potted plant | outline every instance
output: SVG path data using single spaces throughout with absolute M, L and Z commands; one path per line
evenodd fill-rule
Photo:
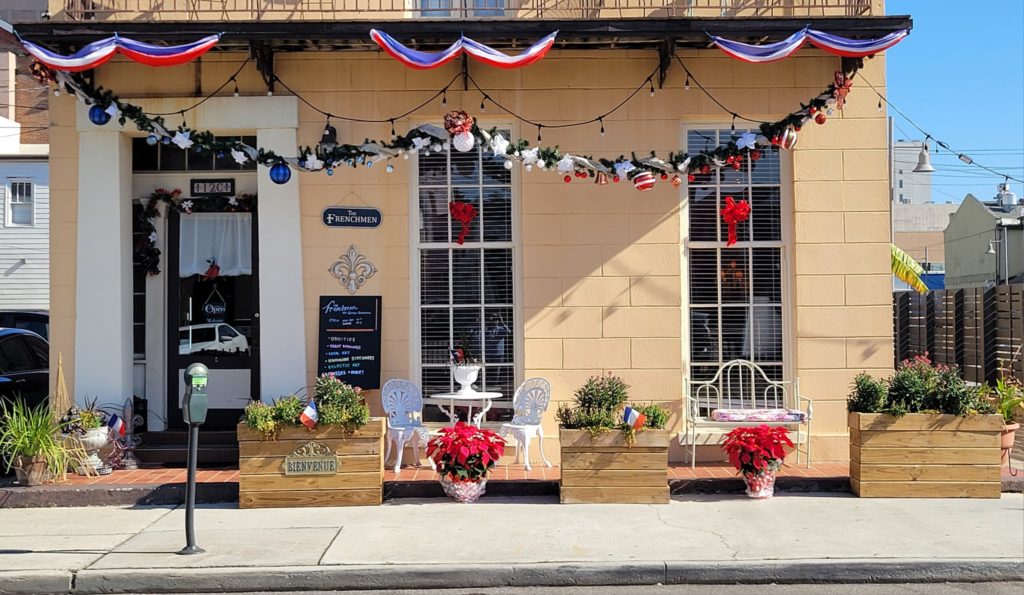
M 656 404 L 627 407 L 629 387 L 619 376 L 590 377 L 575 393 L 575 406 L 561 405 L 556 414 L 559 425 L 561 456 L 560 500 L 564 503 L 616 502 L 623 503 L 667 503 L 669 498 L 667 475 L 669 433 L 664 428 L 668 420 L 668 412 Z
M 71 407 L 65 415 L 60 420 L 67 438 L 72 442 L 72 446 L 80 447 L 85 454 L 76 471 L 81 475 L 109 472 L 109 468 L 99 456 L 99 451 L 109 443 L 110 436 L 107 425 L 108 415 L 97 407 L 97 399 L 87 400 L 84 408 Z
M 257 401 L 248 404 L 236 429 L 239 442 L 239 502 L 241 508 L 313 506 L 334 506 L 380 504 L 383 499 L 383 447 L 384 427 L 383 418 L 371 418 L 362 391 L 329 375 L 323 375 L 316 380 L 312 399 L 303 399 L 294 395 L 282 397 L 269 404 Z
M 481 368 L 478 360 L 472 357 L 466 345 L 465 339 L 462 346 L 450 349 L 452 374 L 454 379 L 461 387 L 460 393 L 465 394 L 474 392 L 472 385 L 477 381 Z
M 888 380 L 884 381 L 862 374 L 856 377 L 847 403 L 850 438 L 850 471 L 852 491 L 860 497 L 978 497 L 999 498 L 1001 490 L 1000 471 L 1000 436 L 1004 427 L 1004 419 L 984 397 L 988 389 L 970 386 L 961 378 L 958 368 L 932 364 L 925 355 L 902 362 Z
M 54 418 L 45 403 L 31 409 L 21 401 L 8 402 L 0 400 L 0 450 L 7 462 L 7 471 L 14 467 L 18 482 L 28 486 L 39 485 L 51 477 L 64 474 L 69 463 L 69 456 L 59 435 L 62 427 Z
M 1003 428 L 1001 434 L 1002 457 L 1008 460 L 1015 441 L 1015 434 L 1020 426 L 1015 417 L 1017 412 L 1024 404 L 1024 385 L 1018 380 L 1012 377 L 1003 376 L 997 380 L 996 386 L 991 390 L 990 397 L 997 412 L 1003 419 Z
M 439 435 L 429 442 L 427 454 L 435 462 L 444 493 L 461 503 L 472 503 L 485 493 L 487 474 L 504 454 L 505 440 L 491 430 L 474 426 L 460 421 L 455 426 L 441 429 Z
M 750 498 L 764 499 L 773 497 L 776 473 L 783 463 L 786 453 L 786 447 L 792 448 L 793 444 L 788 435 L 789 430 L 782 427 L 763 424 L 755 427 L 738 427 L 729 432 L 723 441 L 722 448 L 727 454 L 730 462 L 743 476 L 746 487 L 746 493 Z

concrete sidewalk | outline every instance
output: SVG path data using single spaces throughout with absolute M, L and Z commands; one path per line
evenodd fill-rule
M 1024 580 L 1024 495 L 1006 493 L 1001 500 L 863 500 L 843 495 L 784 494 L 766 502 L 731 496 L 694 496 L 674 499 L 670 505 L 558 505 L 556 499 L 493 499 L 467 506 L 444 500 L 404 500 L 379 507 L 239 510 L 232 505 L 200 507 L 196 519 L 199 544 L 209 552 L 185 558 L 174 553 L 184 545 L 184 510 L 173 507 L 23 509 L 0 509 L 0 593 L 51 592 L 100 593 L 371 589 L 512 586 L 766 582 L 903 582 L 981 580 Z

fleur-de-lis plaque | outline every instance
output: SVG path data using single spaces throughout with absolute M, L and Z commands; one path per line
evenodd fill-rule
M 373 276 L 377 271 L 376 267 L 363 255 L 359 253 L 358 249 L 352 244 L 345 254 L 328 269 L 331 275 L 338 279 L 339 283 L 348 289 L 350 294 L 355 294 L 361 286 L 365 284 L 369 277 Z

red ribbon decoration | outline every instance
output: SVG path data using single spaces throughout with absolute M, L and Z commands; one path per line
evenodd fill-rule
M 727 247 L 732 246 L 737 243 L 737 224 L 746 221 L 749 217 L 751 210 L 749 203 L 744 199 L 737 203 L 732 196 L 725 197 L 725 206 L 721 211 L 721 215 L 724 222 L 728 224 L 728 236 Z
M 470 230 L 471 222 L 478 214 L 477 210 L 472 204 L 461 201 L 454 201 L 448 204 L 452 219 L 461 223 L 462 227 L 456 241 L 459 245 L 463 244 L 466 236 Z
M 842 110 L 845 104 L 846 97 L 851 89 L 853 81 L 852 77 L 847 77 L 842 71 L 835 71 L 835 88 L 832 96 L 836 99 L 836 105 L 837 109 Z

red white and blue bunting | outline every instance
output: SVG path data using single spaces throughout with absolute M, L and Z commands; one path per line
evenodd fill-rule
M 221 35 L 215 34 L 191 43 L 174 46 L 159 46 L 121 37 L 117 35 L 88 44 L 72 55 L 63 55 L 52 52 L 30 41 L 20 40 L 25 49 L 38 61 L 54 71 L 79 72 L 95 68 L 107 62 L 118 52 L 134 61 L 150 66 L 172 66 L 190 62 L 210 50 L 219 42 Z
M 498 68 L 509 69 L 525 67 L 542 59 L 552 47 L 558 32 L 556 31 L 546 36 L 516 56 L 511 56 L 463 36 L 442 52 L 425 52 L 412 49 L 405 46 L 386 33 L 372 28 L 370 34 L 372 40 L 376 43 L 388 54 L 409 67 L 418 70 L 425 70 L 437 68 L 453 60 L 464 52 L 477 60 Z
M 798 50 L 808 42 L 825 51 L 842 57 L 857 58 L 869 56 L 885 50 L 897 44 L 910 33 L 907 29 L 896 31 L 877 39 L 861 40 L 847 38 L 808 28 L 804 28 L 784 40 L 778 42 L 758 45 L 749 44 L 726 39 L 718 36 L 710 35 L 715 45 L 732 57 L 750 63 L 766 63 L 784 59 Z

